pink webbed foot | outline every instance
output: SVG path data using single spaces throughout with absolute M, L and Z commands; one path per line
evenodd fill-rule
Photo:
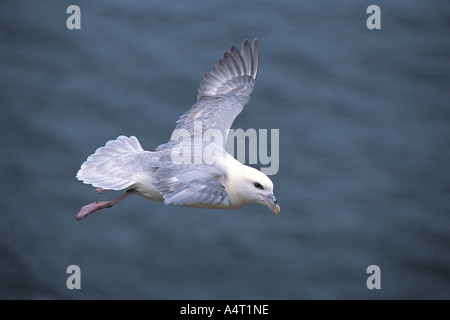
M 99 194 L 100 194 L 106 190 L 100 187 L 98 187 L 93 190 L 98 193 Z
M 83 206 L 77 214 L 77 215 L 76 219 L 79 220 L 96 211 L 108 207 L 109 201 L 97 201 L 84 206 Z
M 97 201 L 84 206 L 83 206 L 77 214 L 77 220 L 80 220 L 90 214 L 101 209 L 108 208 L 112 207 L 113 206 L 125 198 L 136 193 L 136 190 L 132 189 L 127 190 L 127 191 L 116 198 L 108 201 Z M 100 194 L 105 190 L 102 188 L 97 188 L 94 190 Z

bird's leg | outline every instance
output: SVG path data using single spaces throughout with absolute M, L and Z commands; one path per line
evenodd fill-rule
M 127 197 L 136 193 L 136 189 L 129 189 L 124 193 L 117 197 L 111 200 L 107 201 L 97 201 L 84 206 L 81 209 L 77 214 L 77 220 L 80 220 L 90 214 L 101 209 L 108 208 L 112 207 L 113 206 L 119 202 Z M 103 189 L 99 192 L 97 187 L 96 191 L 99 193 L 104 192 L 103 191 Z
M 99 194 L 100 194 L 106 190 L 100 187 L 98 187 L 93 190 L 98 193 Z

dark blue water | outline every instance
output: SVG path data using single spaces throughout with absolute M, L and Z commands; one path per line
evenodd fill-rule
M 2 1 L 0 5 L 0 103 L 1 109 L 0 298 L 53 299 L 450 299 L 450 47 L 450 7 L 446 1 L 272 1 L 181 1 L 174 5 L 166 1 L 48 1 Z M 251 102 L 233 124 L 233 128 L 280 129 L 280 171 L 272 177 L 282 210 L 278 217 L 262 206 L 249 206 L 233 211 L 207 210 L 169 206 L 135 196 L 77 223 L 74 216 L 82 205 L 100 199 L 108 199 L 119 193 L 106 192 L 99 196 L 74 178 L 80 165 L 96 148 L 120 135 L 136 135 L 148 151 L 168 140 L 177 118 L 195 102 L 199 80 L 230 46 L 257 37 L 260 43 L 260 70 Z M 372 3 L 381 7 L 381 30 L 366 29 L 366 8 Z M 66 29 L 66 8 L 73 3 L 81 7 L 81 30 Z M 81 270 L 81 290 L 69 290 L 66 285 L 68 265 L 78 265 Z M 368 265 L 378 265 L 381 270 L 381 290 L 366 288 Z

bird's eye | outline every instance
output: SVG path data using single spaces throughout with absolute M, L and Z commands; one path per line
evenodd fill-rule
M 254 186 L 259 189 L 264 190 L 264 188 L 260 183 L 256 182 L 255 181 Z

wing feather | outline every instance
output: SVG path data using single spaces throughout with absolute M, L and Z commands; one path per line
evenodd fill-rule
M 162 164 L 155 172 L 154 177 L 153 185 L 163 196 L 165 204 L 196 206 L 225 205 L 226 206 L 230 204 L 228 195 L 223 184 L 226 179 L 226 172 L 217 167 L 206 165 L 185 165 L 187 164 L 178 165 L 168 162 Z
M 227 130 L 230 129 L 234 120 L 248 103 L 254 86 L 258 68 L 258 43 L 256 39 L 252 42 L 252 46 L 248 40 L 243 41 L 240 52 L 235 46 L 231 46 L 229 51 L 225 52 L 223 56 L 216 65 L 212 65 L 210 73 L 205 73 L 198 90 L 197 102 L 183 115 L 178 120 L 174 133 L 179 129 L 184 129 L 189 131 L 192 137 L 194 133 L 194 122 L 200 121 L 202 125 L 202 133 L 209 129 L 218 129 L 222 134 L 222 147 L 225 147 Z M 160 146 L 155 150 L 161 150 L 173 147 L 173 143 L 170 142 Z M 178 137 L 175 133 L 172 137 Z

